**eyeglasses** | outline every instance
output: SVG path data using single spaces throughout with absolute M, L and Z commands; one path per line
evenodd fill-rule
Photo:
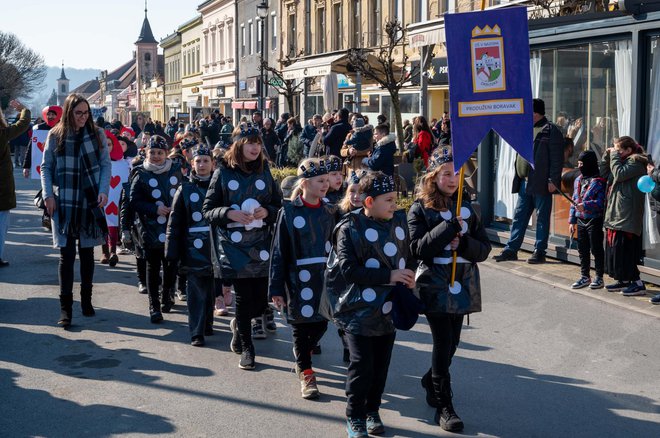
M 74 111 L 74 115 L 77 117 L 80 117 L 87 116 L 91 113 L 88 111 Z

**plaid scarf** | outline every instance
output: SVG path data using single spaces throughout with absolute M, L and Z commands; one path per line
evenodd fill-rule
M 86 129 L 81 129 L 77 134 L 68 136 L 64 141 L 64 145 L 57 157 L 57 180 L 60 184 L 59 189 L 59 232 L 65 235 L 78 238 L 82 230 L 88 237 L 97 238 L 107 235 L 107 225 L 103 211 L 98 205 L 98 184 L 96 180 L 100 172 L 98 149 L 96 145 L 98 137 Z

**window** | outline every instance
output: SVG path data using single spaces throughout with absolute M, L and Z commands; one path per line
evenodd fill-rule
M 316 37 L 317 42 L 316 47 L 316 53 L 324 53 L 326 50 L 326 36 L 325 29 L 326 31 L 325 14 L 325 7 L 321 7 L 316 9 Z
M 263 20 L 259 19 L 258 18 L 257 25 L 257 44 L 256 51 L 257 53 L 261 53 L 262 41 L 263 29 L 264 31 L 263 24 Z
M 246 56 L 247 53 L 246 48 L 246 30 L 244 25 L 242 23 L 241 28 L 241 56 Z
M 200 48 L 198 47 L 197 46 L 195 50 L 196 60 L 196 67 L 195 71 L 198 72 L 200 71 Z
M 381 20 L 382 22 L 381 13 L 381 0 L 370 0 L 368 15 L 369 13 L 369 42 L 370 46 L 376 46 L 380 44 L 381 38 Z
M 66 86 L 67 85 L 63 84 L 61 86 L 61 93 L 66 93 Z
M 247 42 L 249 53 L 250 55 L 254 54 L 254 44 L 253 46 L 254 38 L 254 24 L 251 19 L 248 21 L 249 25 L 248 42 Z
M 306 55 L 312 54 L 312 33 L 313 32 L 309 31 L 304 32 L 305 38 L 305 43 L 304 50 Z M 313 23 L 311 15 L 312 5 L 312 0 L 305 0 L 305 22 L 308 26 Z
M 351 32 L 350 45 L 353 47 L 362 47 L 361 34 L 361 10 L 360 12 L 361 0 L 352 0 L 351 19 Z
M 219 29 L 219 60 L 224 62 L 225 58 L 225 40 L 224 36 L 225 36 L 224 28 Z
M 205 65 L 209 64 L 209 50 L 208 37 L 208 33 L 204 35 L 204 47 L 205 55 L 204 59 Z
M 147 61 L 151 61 L 151 54 L 150 52 L 146 52 L 144 55 L 144 60 Z
M 343 25 L 342 6 L 342 2 L 337 3 L 333 4 L 333 14 L 332 21 L 333 19 L 333 24 L 336 23 L 336 26 L 334 30 L 333 39 L 332 50 L 336 51 L 343 49 Z
M 288 14 L 287 37 L 287 43 L 289 47 L 289 56 L 293 57 L 297 57 L 297 49 L 296 26 L 296 14 Z
M 271 39 L 272 37 L 271 44 L 271 50 L 275 50 L 277 46 L 277 30 L 278 28 L 277 17 L 275 13 L 271 13 Z

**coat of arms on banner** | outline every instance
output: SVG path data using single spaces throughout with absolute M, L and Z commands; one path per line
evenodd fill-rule
M 487 25 L 482 29 L 476 25 L 472 31 L 471 47 L 473 91 L 475 93 L 483 92 L 502 91 L 506 90 L 505 72 L 503 46 L 504 46 L 500 28 L 497 24 L 492 28 Z

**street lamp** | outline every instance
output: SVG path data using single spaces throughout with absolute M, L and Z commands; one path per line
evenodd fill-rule
M 260 29 L 261 37 L 260 60 L 260 74 L 259 97 L 259 108 L 262 112 L 262 115 L 265 111 L 265 96 L 267 88 L 264 83 L 265 79 L 264 61 L 265 57 L 265 31 L 266 19 L 268 16 L 268 10 L 269 8 L 267 0 L 262 0 L 262 2 L 257 5 L 257 15 L 261 21 L 261 31 Z

